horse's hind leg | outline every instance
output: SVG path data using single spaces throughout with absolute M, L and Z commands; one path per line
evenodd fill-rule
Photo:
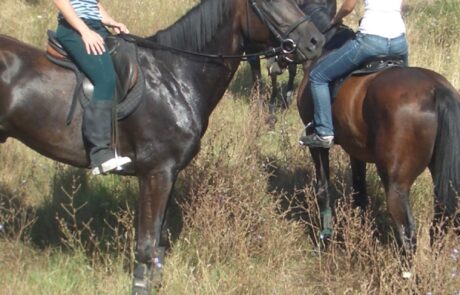
M 368 204 L 368 199 L 366 187 L 366 163 L 362 161 L 355 159 L 357 158 L 350 157 L 352 172 L 352 178 L 353 194 L 354 206 L 359 207 L 364 210 Z
M 410 184 L 397 181 L 390 181 L 385 185 L 385 189 L 387 197 L 387 204 L 388 210 L 396 226 L 396 229 L 400 239 L 404 252 L 409 256 L 415 252 L 416 242 L 416 225 L 411 211 L 409 199 Z
M 409 197 L 410 188 L 415 179 L 423 170 L 414 168 L 411 159 L 404 156 L 401 147 L 396 144 L 390 136 L 385 137 L 386 144 L 383 144 L 383 137 L 380 144 L 381 149 L 378 154 L 379 160 L 376 164 L 378 172 L 383 183 L 386 195 L 387 207 L 390 215 L 395 225 L 397 233 L 403 249 L 404 253 L 410 257 L 415 251 L 416 243 L 416 227 L 410 206 Z
M 382 180 L 385 190 L 388 210 L 394 222 L 405 253 L 410 259 L 416 248 L 416 227 L 414 219 L 412 215 L 409 198 L 410 189 L 415 180 L 426 168 L 431 160 L 435 133 L 430 131 L 434 123 L 425 117 L 432 118 L 424 113 L 418 113 L 411 109 L 410 116 L 408 116 L 406 111 L 390 113 L 385 113 L 387 116 L 379 115 L 383 118 L 378 121 L 379 129 L 374 132 L 375 148 L 374 153 L 376 158 L 375 160 L 378 172 Z M 400 107 L 404 111 L 406 108 Z

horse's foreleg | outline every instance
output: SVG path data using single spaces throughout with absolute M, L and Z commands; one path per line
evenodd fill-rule
M 293 98 L 294 84 L 295 79 L 297 70 L 297 64 L 289 64 L 288 67 L 288 72 L 289 76 L 284 97 L 285 108 L 288 108 L 291 103 Z
M 133 294 L 150 294 L 151 290 L 151 286 L 158 287 L 160 282 L 163 265 L 164 255 L 164 248 L 161 242 L 161 232 L 166 208 L 171 191 L 176 177 L 173 172 L 168 170 L 163 172 L 150 173 L 139 177 L 140 197 L 139 204 L 138 225 L 137 238 L 136 261 L 133 280 Z
M 329 149 L 317 148 L 309 148 L 314 162 L 316 174 L 316 182 L 315 186 L 316 194 L 320 211 L 321 219 L 321 234 L 320 236 L 321 240 L 326 241 L 331 238 L 332 232 L 332 213 L 330 201 L 329 184 L 329 179 L 330 175 L 329 168 Z
M 364 210 L 368 204 L 368 198 L 366 188 L 366 163 L 362 161 L 355 159 L 357 158 L 350 157 L 351 166 L 352 170 L 352 178 L 353 194 L 354 206 L 359 207 Z
M 277 74 L 273 73 L 270 74 L 270 75 L 272 87 L 271 95 L 269 99 L 269 105 L 268 103 L 269 110 L 269 114 L 274 115 L 275 113 L 276 108 L 277 104 L 278 90 Z
M 252 78 L 252 90 L 258 97 L 260 94 L 260 90 L 262 86 L 262 78 L 260 60 L 258 57 L 252 57 L 248 59 L 248 61 L 250 66 Z

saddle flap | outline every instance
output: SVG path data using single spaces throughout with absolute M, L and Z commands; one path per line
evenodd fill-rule
M 116 96 L 119 104 L 117 108 L 118 118 L 121 119 L 129 115 L 139 105 L 144 89 L 144 83 L 143 76 L 137 61 L 137 49 L 136 45 L 116 36 L 108 36 L 105 40 L 113 61 L 117 84 L 116 87 Z M 87 105 L 93 93 L 94 87 L 91 83 L 68 56 L 64 48 L 57 39 L 55 31 L 48 31 L 48 39 L 47 58 L 52 62 L 58 65 L 71 70 L 76 74 L 77 84 L 73 94 L 71 109 L 68 116 L 67 121 L 69 125 L 75 108 L 75 104 L 78 100 L 84 108 Z
M 108 36 L 105 41 L 112 58 L 117 78 L 117 89 L 119 102 L 120 102 L 124 97 L 135 84 L 138 78 L 138 72 L 136 55 L 137 55 L 135 45 L 115 36 Z M 77 68 L 71 60 L 63 46 L 59 42 L 54 31 L 49 30 L 47 31 L 48 41 L 47 53 L 50 58 L 50 60 L 60 65 L 75 71 Z M 93 86 L 89 80 L 85 79 L 83 83 L 83 89 L 86 97 L 91 97 Z
M 111 37 L 106 38 L 106 42 L 111 50 L 111 54 L 115 70 L 117 77 L 117 83 L 118 91 L 123 95 L 119 95 L 119 99 L 128 93 L 131 88 L 135 85 L 138 78 L 138 68 L 136 56 L 137 56 L 136 48 L 133 43 L 129 43 L 123 39 L 111 36 Z

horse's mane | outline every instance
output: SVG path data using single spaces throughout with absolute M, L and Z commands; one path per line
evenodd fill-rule
M 160 31 L 147 39 L 149 39 L 160 44 L 188 50 L 200 51 L 214 36 L 221 25 L 227 20 L 231 10 L 231 6 L 234 0 L 203 0 L 193 8 L 185 15 L 168 28 Z

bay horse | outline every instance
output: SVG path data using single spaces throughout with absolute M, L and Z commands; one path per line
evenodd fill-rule
M 434 184 L 434 208 L 433 225 L 430 230 L 432 243 L 434 236 L 445 231 L 448 224 L 460 226 L 460 216 L 456 215 L 459 202 L 457 193 L 460 188 L 460 94 L 443 76 L 431 70 L 418 67 L 392 67 L 367 75 L 348 75 L 334 97 L 332 106 L 335 141 L 350 156 L 354 205 L 364 209 L 368 204 L 366 189 L 366 163 L 374 163 L 384 187 L 388 211 L 394 223 L 402 251 L 409 260 L 416 247 L 416 226 L 411 210 L 409 196 L 410 189 L 416 178 L 428 167 Z M 321 215 L 322 230 L 320 238 L 329 239 L 332 230 L 331 203 L 329 191 L 329 149 L 317 148 L 309 148 L 316 171 L 316 189 Z M 308 78 L 310 64 L 305 65 L 303 79 L 299 87 L 297 105 L 302 122 L 306 125 L 313 120 L 313 106 Z
M 130 116 L 118 122 L 118 148 L 122 154 L 130 157 L 134 162 L 122 173 L 138 177 L 139 187 L 136 257 L 132 289 L 132 294 L 150 294 L 152 283 L 161 272 L 164 248 L 160 235 L 170 194 L 179 172 L 185 168 L 199 151 L 200 141 L 207 128 L 209 117 L 223 95 L 239 65 L 245 42 L 257 43 L 266 49 L 287 38 L 295 42 L 297 50 L 293 53 L 296 62 L 317 57 L 324 42 L 324 37 L 292 0 L 203 0 L 170 27 L 144 39 L 145 43 L 158 44 L 164 47 L 137 46 L 139 64 L 145 78 L 145 94 L 140 104 Z M 72 106 L 69 98 L 77 83 L 73 72 L 50 62 L 43 51 L 5 35 L 0 35 L 0 139 L 3 143 L 8 137 L 15 138 L 41 154 L 55 160 L 78 167 L 89 168 L 89 162 L 81 132 L 82 107 L 77 105 L 73 121 L 66 125 L 66 111 Z
M 278 59 L 272 58 L 266 62 L 266 66 L 271 83 L 271 92 L 268 101 L 269 114 L 274 114 L 276 108 L 280 106 L 283 108 L 288 108 L 294 98 L 294 84 L 297 72 L 298 63 L 286 62 L 281 55 Z M 326 40 L 325 49 L 327 50 L 327 43 L 335 33 L 336 28 L 330 26 L 330 21 L 336 13 L 337 7 L 336 0 L 295 0 L 299 7 L 305 14 L 310 16 L 312 21 L 320 32 L 324 33 Z M 248 60 L 251 71 L 252 83 L 254 89 L 259 93 L 262 83 L 261 63 L 259 58 L 255 57 Z M 278 84 L 278 76 L 282 74 L 287 67 L 288 73 L 288 80 L 285 88 L 280 90 Z M 281 101 L 277 98 L 281 97 Z

